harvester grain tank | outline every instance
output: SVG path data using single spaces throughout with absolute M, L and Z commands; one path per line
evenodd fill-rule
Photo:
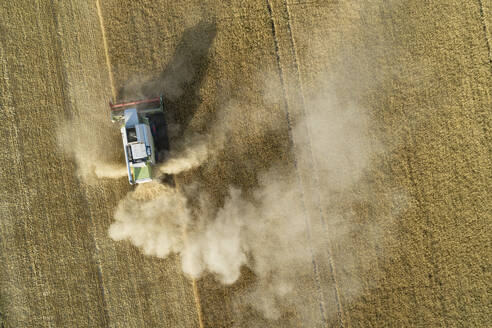
M 163 96 L 158 97 L 114 104 L 110 101 L 111 117 L 112 121 L 120 124 L 128 176 L 130 184 L 141 183 L 152 181 L 155 177 L 154 168 L 160 159 L 159 156 L 168 148 L 165 119 L 164 115 Z

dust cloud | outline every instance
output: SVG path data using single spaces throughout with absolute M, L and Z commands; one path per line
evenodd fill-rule
M 261 313 L 266 320 L 276 320 L 294 308 L 305 324 L 314 320 L 324 296 L 315 290 L 328 287 L 319 284 L 333 284 L 330 278 L 314 283 L 312 276 L 318 274 L 313 266 L 329 268 L 327 253 L 331 244 L 343 245 L 349 243 L 348 236 L 354 228 L 347 217 L 356 215 L 349 203 L 356 201 L 367 201 L 367 197 L 353 194 L 353 188 L 362 189 L 364 175 L 374 157 L 382 151 L 377 142 L 367 134 L 371 123 L 367 113 L 361 106 L 338 98 L 328 83 L 305 103 L 305 112 L 298 116 L 292 115 L 293 124 L 288 133 L 293 142 L 292 152 L 298 163 L 276 163 L 257 172 L 257 187 L 247 190 L 231 185 L 222 204 L 217 209 L 208 193 L 198 180 L 177 187 L 156 181 L 138 185 L 119 202 L 108 235 L 115 241 L 127 240 L 148 255 L 163 258 L 178 253 L 184 274 L 197 279 L 209 273 L 224 285 L 232 285 L 240 280 L 245 269 L 254 274 L 255 279 L 237 299 L 235 307 L 239 316 L 243 315 L 245 308 Z M 172 150 L 165 155 L 166 160 L 157 169 L 162 174 L 181 174 L 218 162 L 231 133 L 239 134 L 249 140 L 248 133 L 266 139 L 284 128 L 264 115 L 256 115 L 248 103 L 230 102 L 227 107 L 216 112 L 215 121 L 206 134 L 184 134 L 174 140 Z M 124 178 L 127 174 L 124 164 L 115 164 L 115 160 L 122 156 L 118 130 L 112 134 L 106 123 L 71 120 L 58 130 L 58 141 L 63 150 L 74 157 L 79 177 L 87 183 L 97 182 L 99 178 Z M 234 145 L 235 155 L 242 158 L 248 151 L 248 142 Z M 383 234 L 376 227 L 365 224 L 367 234 L 372 233 L 374 241 Z M 240 117 L 249 112 L 248 123 L 256 129 L 245 129 Z M 349 283 L 353 290 L 344 292 L 357 295 L 357 281 Z M 274 83 L 268 83 L 270 96 L 275 90 Z M 347 254 L 343 261 L 352 261 Z M 313 290 L 309 295 L 302 290 Z
M 209 135 L 195 134 L 186 134 L 173 143 L 173 148 L 169 151 L 165 151 L 163 156 L 166 160 L 157 166 L 157 171 L 163 174 L 178 174 L 195 168 L 201 165 L 202 163 L 222 149 L 224 140 L 224 133 L 222 133 L 216 128 Z
M 153 182 L 141 185 L 138 185 L 136 189 L 128 194 L 124 200 L 120 202 L 115 214 L 115 218 L 116 222 L 112 224 L 109 230 L 109 235 L 115 240 L 120 240 L 127 239 L 137 246 L 142 248 L 145 254 L 166 258 L 172 252 L 180 252 L 183 247 L 183 230 L 186 225 L 191 219 L 190 213 L 186 206 L 186 200 L 184 196 L 175 189 L 159 183 Z
M 312 282 L 313 261 L 327 261 L 322 257 L 330 242 L 340 242 L 352 229 L 340 218 L 344 211 L 328 199 L 350 198 L 350 189 L 361 180 L 374 155 L 379 151 L 376 143 L 367 138 L 369 119 L 364 110 L 355 104 L 343 103 L 328 89 L 323 89 L 305 105 L 309 110 L 292 128 L 296 159 L 300 156 L 312 159 L 313 165 L 307 175 L 317 181 L 316 190 L 309 190 L 301 180 L 305 167 L 279 163 L 260 173 L 257 187 L 247 192 L 231 186 L 222 206 L 217 209 L 212 206 L 208 195 L 197 182 L 177 188 L 157 183 L 140 184 L 120 202 L 115 213 L 115 221 L 109 229 L 109 236 L 117 241 L 128 240 L 142 249 L 145 254 L 165 258 L 172 254 L 181 255 L 182 272 L 194 278 L 199 278 L 209 272 L 227 286 L 241 279 L 242 268 L 246 267 L 255 274 L 256 282 L 239 302 L 260 312 L 268 319 L 278 319 L 287 306 L 317 308 L 318 297 L 307 299 L 299 296 L 299 278 Z M 210 136 L 197 135 L 183 139 L 176 152 L 158 168 L 163 173 L 173 174 L 193 169 L 215 159 L 222 151 L 223 143 L 234 117 L 219 115 Z M 319 232 L 312 213 L 312 206 L 318 207 L 314 212 L 324 212 L 323 219 L 331 231 Z M 268 135 L 268 130 L 279 129 L 278 123 L 270 124 L 261 121 L 250 124 L 263 127 L 259 134 Z M 241 104 L 233 104 L 233 115 L 241 115 Z M 222 131 L 221 138 L 217 138 L 216 131 Z M 306 322 L 312 314 L 305 313 Z M 231 113 L 230 109 L 223 112 Z
M 181 144 L 177 150 L 172 150 L 163 155 L 166 159 L 166 161 L 158 167 L 158 171 L 165 174 L 177 174 L 198 167 L 208 156 L 208 149 L 205 142 L 197 139 L 202 139 L 202 136 L 194 136 L 195 141 L 188 141 Z M 189 142 L 190 146 L 186 147 Z
M 344 261 L 343 274 L 345 297 L 357 297 L 359 284 L 350 275 L 365 268 L 358 263 L 344 249 L 351 245 L 354 231 L 362 231 L 374 241 L 384 235 L 377 223 L 356 221 L 362 215 L 356 211 L 370 207 L 372 191 L 367 182 L 366 173 L 383 149 L 370 133 L 372 123 L 367 111 L 357 101 L 353 88 L 347 97 L 340 88 L 351 89 L 343 78 L 321 76 L 302 104 L 287 109 L 278 76 L 274 74 L 266 77 L 263 104 L 272 108 L 256 108 L 243 100 L 232 100 L 217 110 L 205 133 L 197 134 L 185 129 L 178 133 L 171 131 L 172 149 L 163 156 L 166 160 L 156 168 L 161 175 L 193 174 L 202 168 L 207 172 L 220 171 L 223 166 L 232 168 L 263 147 L 284 147 L 292 152 L 293 162 L 273 162 L 259 168 L 252 165 L 238 166 L 236 174 L 241 176 L 241 170 L 253 169 L 257 181 L 256 186 L 247 188 L 231 184 L 223 190 L 226 196 L 217 204 L 216 198 L 199 178 L 182 181 L 178 187 L 156 181 L 138 185 L 118 203 L 108 234 L 115 241 L 128 241 L 141 249 L 144 254 L 164 258 L 174 254 L 179 255 L 183 273 L 197 279 L 209 274 L 225 285 L 232 285 L 242 279 L 246 270 L 255 277 L 236 298 L 234 307 L 240 318 L 249 311 L 258 312 L 268 320 L 276 320 L 293 309 L 305 324 L 314 323 L 320 315 L 326 320 L 331 315 L 336 315 L 336 306 L 327 307 L 326 293 L 334 290 L 336 270 L 331 267 L 332 246 L 336 245 L 338 257 Z M 100 178 L 122 178 L 127 176 L 118 131 L 104 123 L 73 119 L 58 131 L 59 145 L 75 159 L 79 176 L 86 182 L 93 182 Z M 171 92 L 164 76 L 145 84 L 145 88 L 130 85 L 121 93 L 127 97 L 143 96 L 164 85 L 165 93 L 172 95 L 171 100 L 184 96 L 193 107 L 199 103 L 196 96 L 183 94 L 183 86 L 191 77 L 185 76 Z M 285 111 L 285 121 L 273 120 L 267 113 L 274 108 Z M 272 143 L 280 131 L 289 137 L 288 146 Z M 172 72 L 175 76 L 183 67 L 178 55 Z M 377 202 L 385 202 L 384 197 L 375 197 Z M 206 51 L 199 50 L 200 57 L 206 57 Z

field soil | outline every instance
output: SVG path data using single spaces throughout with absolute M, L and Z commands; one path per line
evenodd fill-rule
M 0 3 L 0 150 L 0 293 L 0 327 L 458 327 L 487 327 L 492 320 L 490 309 L 490 219 L 492 71 L 492 4 L 488 1 L 339 1 L 256 0 L 244 1 L 77 1 L 39 1 L 4 1 Z M 176 187 L 197 183 L 205 190 L 214 209 L 222 207 L 232 185 L 247 193 L 258 186 L 259 174 L 278 162 L 294 170 L 306 209 L 306 220 L 312 231 L 326 239 L 322 250 L 314 253 L 311 273 L 300 278 L 294 294 L 315 304 L 301 311 L 294 307 L 273 320 L 241 301 L 255 279 L 255 273 L 244 267 L 238 282 L 224 286 L 211 273 L 194 280 L 183 274 L 178 254 L 163 259 L 145 255 L 129 242 L 113 240 L 107 235 L 118 203 L 132 188 L 126 178 L 85 181 L 78 169 L 81 163 L 60 146 L 60 128 L 91 132 L 77 135 L 86 162 L 103 157 L 116 163 L 123 161 L 119 131 L 109 120 L 108 100 L 152 96 L 165 94 L 168 119 L 174 129 L 171 146 L 187 133 L 208 134 L 221 111 L 231 112 L 233 130 L 215 162 L 174 176 Z M 323 155 L 304 141 L 313 132 L 305 121 L 313 112 L 320 94 L 327 91 L 343 104 L 356 104 L 365 111 L 370 122 L 366 137 L 382 150 L 374 153 L 362 179 L 342 193 L 328 193 L 321 180 Z M 343 238 L 334 238 L 327 211 L 336 202 L 337 208 L 350 208 L 344 219 L 351 229 Z M 273 124 L 278 128 L 267 134 L 253 122 Z M 108 151 L 101 153 L 91 140 L 102 142 Z

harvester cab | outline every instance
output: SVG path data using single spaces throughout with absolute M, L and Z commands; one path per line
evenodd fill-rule
M 110 101 L 111 117 L 112 121 L 120 124 L 128 176 L 130 184 L 141 183 L 152 181 L 154 177 L 153 169 L 159 160 L 159 153 L 168 149 L 167 135 L 164 114 L 163 100 L 162 95 L 159 97 L 128 102 L 118 103 L 114 104 Z

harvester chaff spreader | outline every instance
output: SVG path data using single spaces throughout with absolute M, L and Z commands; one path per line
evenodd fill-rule
M 121 132 L 129 180 L 130 184 L 143 183 L 148 182 L 153 180 L 156 172 L 152 171 L 158 162 L 163 151 L 168 149 L 168 143 L 164 113 L 163 99 L 162 94 L 160 97 L 113 104 L 110 100 L 111 118 L 112 122 L 119 123 Z

